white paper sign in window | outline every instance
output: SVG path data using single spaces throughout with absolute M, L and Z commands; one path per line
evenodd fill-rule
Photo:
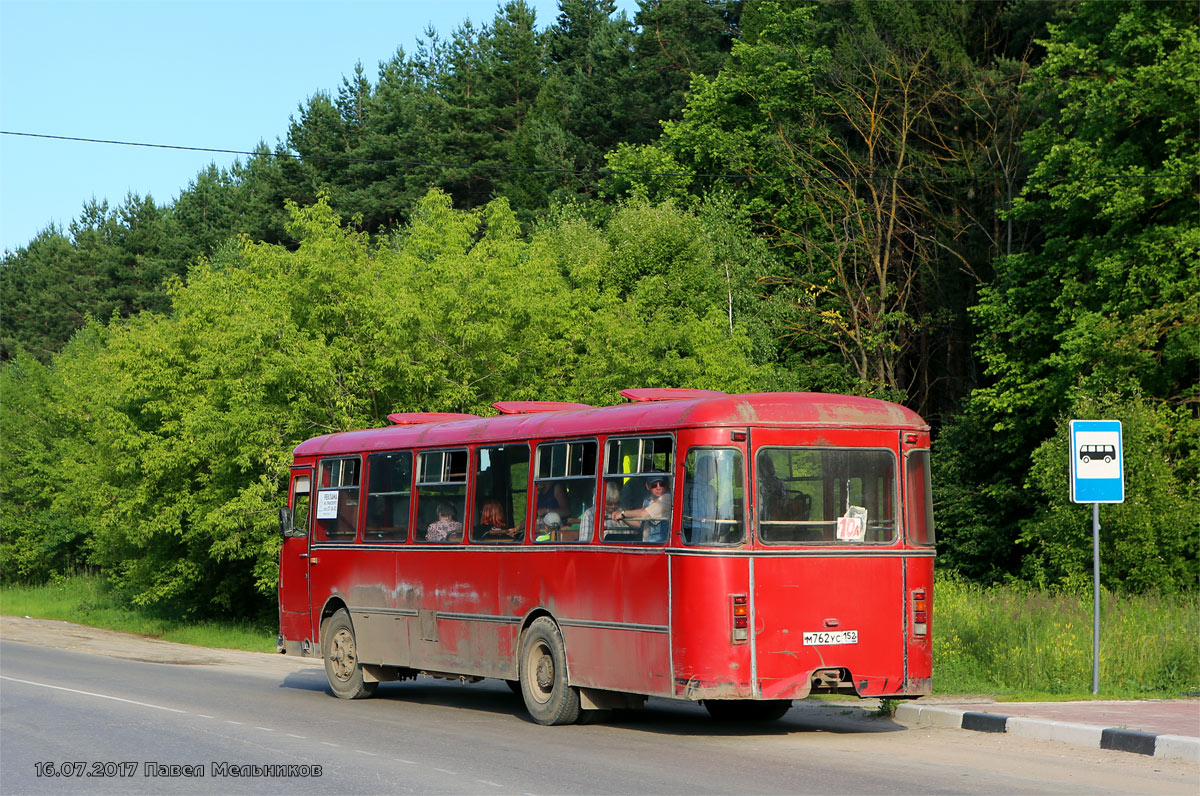
M 317 515 L 317 519 L 336 519 L 338 516 L 338 504 L 339 492 L 336 490 L 318 491 Z
M 836 534 L 838 540 L 849 541 L 860 541 L 864 540 L 868 513 L 864 507 L 850 506 L 846 515 L 838 518 Z

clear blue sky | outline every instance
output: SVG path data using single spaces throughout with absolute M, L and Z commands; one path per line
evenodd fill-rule
M 0 0 L 0 130 L 66 136 L 249 151 L 262 139 L 272 146 L 286 136 L 288 122 L 300 103 L 318 91 L 334 91 L 360 60 L 372 80 L 379 65 L 402 47 L 409 53 L 430 24 L 445 36 L 467 19 L 477 24 L 491 21 L 498 7 L 496 0 L 355 0 L 320 2 L 305 0 L 94 0 Z M 37 139 L 0 135 L 0 250 L 16 250 L 53 222 L 65 228 L 91 198 L 119 205 L 130 192 L 168 204 L 209 162 L 228 167 L 237 156 Z M 539 28 L 550 25 L 557 15 L 557 0 L 526 0 L 536 11 Z M 633 17 L 637 0 L 619 0 L 618 7 Z

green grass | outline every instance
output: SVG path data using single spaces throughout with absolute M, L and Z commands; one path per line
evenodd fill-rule
M 932 634 L 934 646 L 934 689 L 937 694 L 987 694 L 1001 699 L 1030 701 L 1092 698 L 1092 595 L 1059 594 L 1012 586 L 982 587 L 948 578 L 939 578 L 934 591 Z M 1200 690 L 1200 602 L 1195 595 L 1117 595 L 1101 592 L 1099 698 L 1171 698 Z
M 1038 701 L 1091 698 L 1092 604 L 1091 595 L 1075 596 L 1007 586 L 985 588 L 948 578 L 939 578 L 935 588 L 933 611 L 934 694 L 983 694 L 1004 700 Z M 1169 698 L 1200 690 L 1200 601 L 1196 595 L 1126 596 L 1103 594 L 1101 612 L 1100 698 Z M 200 646 L 274 652 L 275 625 L 210 621 L 189 622 L 166 619 L 120 605 L 98 577 L 79 575 L 41 586 L 0 586 L 0 613 L 62 620 Z
M 262 623 L 206 621 L 181 621 L 168 619 L 119 605 L 97 576 L 77 575 L 39 586 L 3 585 L 0 589 L 0 614 L 67 621 L 89 626 L 133 633 L 170 641 L 208 647 L 235 649 L 262 652 L 274 652 L 277 628 Z

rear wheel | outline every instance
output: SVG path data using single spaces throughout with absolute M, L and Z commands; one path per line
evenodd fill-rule
M 334 695 L 344 699 L 355 699 L 369 696 L 374 693 L 378 686 L 378 682 L 364 682 L 362 668 L 358 660 L 356 642 L 352 622 L 346 609 L 339 609 L 327 621 L 323 638 L 323 655 L 328 682 Z
M 581 710 L 578 689 L 568 685 L 565 646 L 558 626 L 548 617 L 538 617 L 530 626 L 522 638 L 520 661 L 520 688 L 528 711 L 535 721 L 544 725 L 573 724 L 579 719 Z
M 704 700 L 704 706 L 712 718 L 719 721 L 736 722 L 765 721 L 773 721 L 782 718 L 791 707 L 791 700 Z

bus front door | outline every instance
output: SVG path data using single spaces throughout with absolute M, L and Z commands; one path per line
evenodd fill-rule
M 309 545 L 311 534 L 310 512 L 312 473 L 310 468 L 292 469 L 289 507 L 292 513 L 291 531 L 285 529 L 280 553 L 279 568 L 279 589 L 280 643 L 284 652 L 298 653 L 309 646 L 303 643 L 313 639 L 311 620 L 309 584 Z

